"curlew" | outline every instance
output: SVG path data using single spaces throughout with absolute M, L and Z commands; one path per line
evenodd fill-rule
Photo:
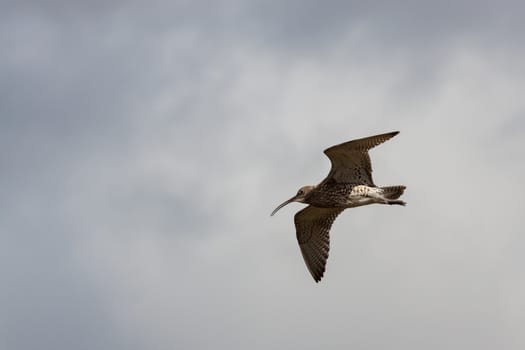
M 320 281 L 324 274 L 329 251 L 329 231 L 336 217 L 347 208 L 373 204 L 405 205 L 406 203 L 398 199 L 403 193 L 406 187 L 402 185 L 378 187 L 373 183 L 371 162 L 368 151 L 398 134 L 399 131 L 387 133 L 354 140 L 330 147 L 324 151 L 331 162 L 331 169 L 328 175 L 322 182 L 315 186 L 305 186 L 300 188 L 296 195 L 278 206 L 271 214 L 272 217 L 279 209 L 292 202 L 304 203 L 309 205 L 295 214 L 294 219 L 297 238 L 303 258 L 309 271 L 316 282 Z

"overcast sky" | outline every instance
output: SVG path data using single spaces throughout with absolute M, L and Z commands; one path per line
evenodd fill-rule
M 523 200 L 525 171 L 525 6 L 519 1 L 388 2 L 316 1 L 26 1 L 3 2 L 0 18 L 0 348 L 8 350 L 135 349 L 525 349 L 525 225 Z M 399 129 L 401 134 L 370 152 L 377 185 L 406 185 L 406 207 L 373 205 L 345 211 L 332 227 L 330 256 L 324 280 L 316 285 L 307 271 L 296 241 L 292 215 L 304 205 L 292 203 L 272 218 L 269 212 L 304 185 L 318 183 L 329 171 L 329 162 L 321 150 L 343 141 Z

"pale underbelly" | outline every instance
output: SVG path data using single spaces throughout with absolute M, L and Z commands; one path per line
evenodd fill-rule
M 331 189 L 335 194 L 330 192 L 322 193 L 309 203 L 318 207 L 332 207 L 349 208 L 366 205 L 377 203 L 383 203 L 384 199 L 381 195 L 380 188 L 365 186 L 367 185 L 358 185 L 350 188 L 336 189 Z

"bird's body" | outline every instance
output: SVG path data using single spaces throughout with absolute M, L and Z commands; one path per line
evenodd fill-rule
M 321 183 L 315 186 L 303 186 L 296 195 L 276 208 L 271 215 L 287 204 L 294 201 L 309 204 L 311 204 L 297 213 L 294 218 L 298 240 L 304 260 L 315 281 L 319 282 L 324 273 L 329 250 L 329 231 L 336 217 L 345 209 L 370 204 L 392 204 L 405 205 L 405 202 L 398 199 L 403 193 L 406 187 L 401 185 L 397 186 L 377 187 L 374 183 L 371 176 L 372 170 L 368 150 L 380 144 L 398 134 L 400 132 L 392 132 L 351 141 L 328 148 L 323 152 L 331 159 L 332 167 L 330 173 Z
M 355 183 L 323 183 L 318 186 L 314 187 L 307 195 L 304 202 L 316 207 L 327 208 L 350 208 L 374 203 L 391 204 L 402 204 L 397 202 L 392 203 L 393 198 L 385 198 L 391 193 L 390 189 L 396 187 L 400 192 L 402 186 L 395 186 L 382 188 L 369 186 Z

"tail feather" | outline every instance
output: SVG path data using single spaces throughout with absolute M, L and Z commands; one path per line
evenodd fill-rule
M 392 200 L 396 200 L 397 199 L 403 194 L 405 189 L 406 189 L 406 186 L 400 185 L 396 186 L 392 186 L 380 187 L 383 191 L 383 196 L 388 199 Z

